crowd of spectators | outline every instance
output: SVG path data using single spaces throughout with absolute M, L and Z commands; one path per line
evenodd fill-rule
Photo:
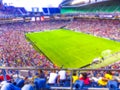
M 11 83 L 15 86 L 20 88 L 24 88 L 24 86 L 29 84 L 33 87 L 35 88 L 37 84 L 38 81 L 39 85 L 43 84 L 39 82 L 45 81 L 44 83 L 46 87 L 43 88 L 57 87 L 61 87 L 60 86 L 64 87 L 68 87 L 69 86 L 70 88 L 71 76 L 72 74 L 72 81 L 73 87 L 77 88 L 81 87 L 78 85 L 81 84 L 81 81 L 83 86 L 88 88 L 92 87 L 92 88 L 96 87 L 103 88 L 107 88 L 109 83 L 112 81 L 117 83 L 117 88 L 119 87 L 120 77 L 120 72 L 118 71 L 102 71 L 102 70 L 100 71 L 99 69 L 94 71 L 81 71 L 77 70 L 73 71 L 73 74 L 69 73 L 71 72 L 67 70 L 63 70 L 60 68 L 57 69 L 59 70 L 40 70 L 36 71 L 34 75 L 30 76 L 24 77 L 19 76 L 15 77 L 12 75 L 10 77 L 10 74 L 6 76 L 7 81 L 7 85 L 8 84 L 12 84 Z M 120 64 L 120 62 L 117 62 L 117 63 L 110 65 L 106 67 L 100 68 L 103 69 L 119 69 L 120 67 L 118 64 Z M 6 83 L 1 82 L 3 83 L 2 88 L 6 85 Z M 1 78 L 0 76 L 1 81 L 3 81 L 3 77 Z M 20 82 L 16 81 L 16 79 L 20 80 Z M 4 90 L 4 89 L 2 89 L 0 90 Z M 112 90 L 117 90 L 115 89 L 114 89 Z M 48 73 L 45 72 L 47 71 Z M 38 88 L 40 87 L 36 87 Z M 38 90 L 40 89 L 36 89 Z M 48 88 L 47 90 L 49 90 Z
M 74 20 L 69 24 L 66 26 L 66 28 L 71 29 L 73 30 L 82 32 L 91 34 L 97 36 L 108 38 L 120 41 L 120 22 L 119 20 L 105 19 L 76 19 Z
M 42 53 L 38 53 L 38 52 L 34 50 L 33 46 L 27 41 L 25 37 L 25 33 L 30 32 L 35 32 L 39 31 L 50 30 L 58 28 L 60 28 L 66 25 L 66 27 L 65 28 L 90 34 L 97 36 L 108 38 L 116 40 L 120 40 L 119 33 L 120 33 L 120 29 L 119 20 L 112 20 L 92 19 L 77 19 L 77 20 L 70 21 L 72 22 L 62 20 L 56 21 L 55 20 L 51 21 L 46 21 L 40 22 L 42 21 L 34 22 L 19 22 L 15 23 L 5 24 L 0 25 L 0 65 L 11 66 L 15 67 L 30 66 L 39 66 L 45 68 L 55 68 L 56 66 L 45 57 Z M 78 80 L 83 80 L 84 82 L 84 84 L 88 85 L 92 83 L 93 81 L 102 86 L 106 86 L 108 81 L 111 80 L 117 80 L 119 83 L 120 79 L 120 73 L 116 71 L 115 72 L 97 71 L 90 71 L 86 72 L 80 72 L 80 75 L 78 72 L 74 72 L 73 75 L 73 83 L 74 83 Z M 63 83 L 69 79 L 70 75 L 71 74 L 66 72 L 68 71 L 54 71 L 54 70 L 50 72 L 42 71 L 37 71 L 37 73 L 32 74 L 32 78 L 30 77 L 29 79 L 33 81 L 37 78 L 42 78 L 46 79 L 46 80 L 49 85 L 53 85 L 56 83 L 61 84 L 59 83 Z M 113 64 L 105 67 L 101 69 L 119 69 L 120 67 L 120 62 Z M 14 75 L 10 75 L 10 71 L 8 71 L 9 77 L 8 75 L 7 79 L 12 80 L 12 79 Z M 28 77 L 24 77 L 24 80 L 28 81 Z M 3 81 L 3 77 L 0 77 L 1 81 Z M 31 77 L 30 73 L 28 72 Z M 62 77 L 59 76 L 63 75 L 62 76 Z
M 0 62 L 5 62 L 3 63 L 7 65 L 5 66 L 37 66 L 48 67 L 52 67 L 53 64 L 48 60 L 45 57 L 42 53 L 38 53 L 38 52 L 34 50 L 33 46 L 27 41 L 25 37 L 25 33 L 30 32 L 32 32 L 44 30 L 48 30 L 58 28 L 64 25 L 65 22 L 63 21 L 47 21 L 43 22 L 24 22 L 12 23 L 0 25 L 0 44 L 1 42 L 0 47 Z

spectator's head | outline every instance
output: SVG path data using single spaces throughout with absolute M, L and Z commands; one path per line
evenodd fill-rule
M 113 73 L 111 71 L 107 71 L 106 73 L 112 75 Z
M 73 71 L 73 76 L 76 76 L 77 75 L 76 71 Z
M 85 73 L 81 73 L 80 77 L 84 79 L 88 78 L 87 77 L 87 73 L 83 72 Z

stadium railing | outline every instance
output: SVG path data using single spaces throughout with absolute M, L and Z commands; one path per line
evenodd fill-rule
M 56 68 L 46 68 L 32 67 L 2 67 L 1 65 L 0 70 L 48 70 L 49 71 L 56 70 L 60 71 L 58 70 L 63 70 L 70 71 L 70 86 L 66 87 L 62 86 L 56 86 L 58 87 L 54 86 L 52 86 L 48 89 L 51 90 L 76 90 L 74 86 L 73 88 L 72 78 L 73 72 L 76 71 L 81 71 L 79 72 L 84 71 L 82 72 L 89 71 L 120 71 L 120 69 L 81 69 L 71 68 L 73 69 L 69 68 L 64 68 L 60 69 Z M 87 90 L 111 90 L 107 87 L 96 87 L 98 88 L 94 87 L 88 87 Z M 83 89 L 78 89 L 81 90 L 85 90 Z M 4 71 L 2 74 L 4 75 Z M 120 90 L 118 89 L 120 88 L 116 89 L 116 90 Z

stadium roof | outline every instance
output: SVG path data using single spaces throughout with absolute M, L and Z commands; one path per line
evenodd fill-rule
M 109 1 L 113 1 L 111 0 L 65 0 L 59 5 L 62 7 L 76 7 L 86 5 L 97 3 Z

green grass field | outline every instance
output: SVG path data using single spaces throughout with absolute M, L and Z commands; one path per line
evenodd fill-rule
M 60 66 L 64 65 L 65 68 L 78 68 L 88 64 L 91 63 L 91 62 L 94 58 L 102 56 L 101 55 L 102 51 L 109 49 L 114 53 L 120 51 L 120 43 L 115 41 L 110 40 L 101 38 L 86 34 L 78 32 L 70 31 L 71 30 L 58 29 L 60 30 L 46 31 L 42 32 L 28 33 L 26 34 L 26 38 L 31 41 L 34 46 L 36 46 L 38 50 L 46 55 L 49 59 L 50 60 L 57 65 Z

